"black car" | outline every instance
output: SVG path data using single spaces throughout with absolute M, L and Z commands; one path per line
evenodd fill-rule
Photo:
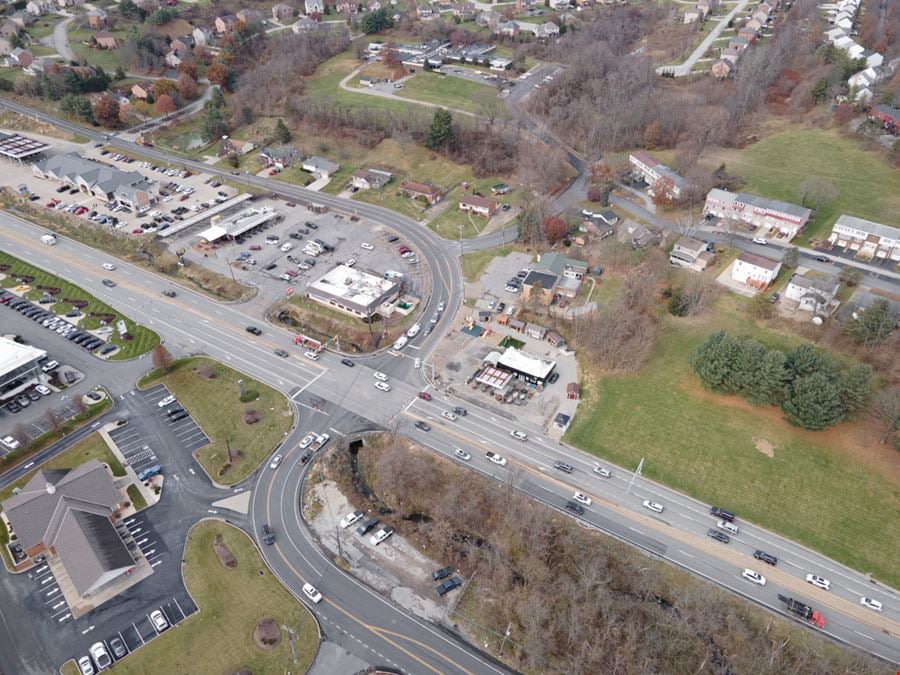
M 555 468 L 568 474 L 570 474 L 574 471 L 574 467 L 568 464 L 561 461 L 554 462 L 554 468 Z
M 166 290 L 162 291 L 162 295 L 166 296 L 171 298 L 176 297 L 176 292 L 172 290 Z
M 80 345 L 90 340 L 94 339 L 94 336 L 88 333 L 82 333 L 73 340 L 75 344 Z
M 567 501 L 565 507 L 568 510 L 579 515 L 583 515 L 585 511 L 584 507 L 576 502 L 571 501 Z
M 27 392 L 27 395 L 31 401 L 38 401 L 41 399 L 41 395 L 37 392 L 33 390 Z
M 555 383 L 559 378 L 560 376 L 558 372 L 553 372 L 549 377 L 548 379 L 548 383 L 551 384 Z
M 120 637 L 116 636 L 109 640 L 109 646 L 116 660 L 120 660 L 126 656 L 128 652 L 123 640 Z
M 777 563 L 777 559 L 776 557 L 761 550 L 757 550 L 753 552 L 753 557 L 758 560 L 762 561 L 770 565 L 775 566 Z
M 460 407 L 455 407 L 453 410 L 454 413 L 460 416 L 467 416 L 467 409 Z
M 14 401 L 10 401 L 12 402 L 7 403 L 4 407 L 7 411 L 14 414 L 20 412 L 22 408 Z
M 710 515 L 720 518 L 729 522 L 733 522 L 736 517 L 734 513 L 726 510 L 720 507 L 714 506 L 710 508 Z
M 825 256 L 820 255 L 813 258 L 818 262 L 830 264 L 833 262 L 831 259 Z
M 436 592 L 439 596 L 443 596 L 462 585 L 461 580 L 457 577 L 453 577 L 449 579 L 436 587 Z
M 274 354 L 282 358 L 287 358 L 289 357 L 289 353 L 285 350 L 280 348 L 274 350 Z
M 356 530 L 356 535 L 363 536 L 373 529 L 379 522 L 377 518 L 371 517 L 362 522 Z
M 103 279 L 102 282 L 103 285 L 111 288 L 116 286 L 116 282 L 110 279 Z
M 448 567 L 444 567 L 432 573 L 433 580 L 438 581 L 445 578 L 450 576 L 453 572 L 452 568 Z
M 92 339 L 84 342 L 80 345 L 84 348 L 91 351 L 102 345 L 104 341 L 98 338 L 92 338 Z
M 274 532 L 268 524 L 263 524 L 261 530 L 262 528 L 262 537 L 265 544 L 270 545 L 274 544 L 275 540 L 275 536 Z
M 341 363 L 346 366 L 351 368 L 355 366 L 355 364 L 351 359 L 347 358 L 343 358 L 342 360 L 341 358 Z
M 179 414 L 171 416 L 170 419 L 171 422 L 175 422 L 180 421 L 188 417 L 188 413 L 186 411 L 182 410 Z
M 707 533 L 709 537 L 726 544 L 730 543 L 730 537 L 724 533 L 716 529 L 709 529 Z
M 258 336 L 262 334 L 262 332 L 258 327 L 252 326 L 248 326 L 245 330 L 250 333 L 254 335 Z
M 178 414 L 186 412 L 185 411 L 185 409 L 181 407 L 178 407 L 171 410 L 167 411 L 167 416 L 172 417 Z
M 298 232 L 293 232 L 289 234 L 290 239 L 300 240 L 302 239 L 302 235 Z
M 399 237 L 395 235 L 392 235 L 387 238 L 387 242 L 392 243 L 393 243 L 399 240 Z
M 305 464 L 311 459 L 312 453 L 310 450 L 306 450 L 301 456 L 299 460 L 300 465 Z
M 305 224 L 307 228 L 314 230 L 318 230 L 318 225 L 312 222 L 307 221 Z
M 262 268 L 266 271 L 270 271 L 278 267 L 276 263 L 271 263 Z
M 108 354 L 117 349 L 117 345 L 113 344 L 114 343 L 109 343 L 101 348 L 99 351 L 99 354 L 104 355 Z
M 430 425 L 425 422 L 421 420 L 417 420 L 414 425 L 421 430 L 426 431 L 426 432 L 431 430 L 431 429 Z
M 76 330 L 77 331 L 73 331 L 66 336 L 66 340 L 73 341 L 77 338 L 82 337 L 86 334 L 84 332 Z

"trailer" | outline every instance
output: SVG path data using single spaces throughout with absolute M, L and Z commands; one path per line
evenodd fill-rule
M 803 603 L 779 594 L 778 599 L 786 605 L 787 610 L 805 619 L 810 623 L 819 628 L 824 628 L 825 624 L 824 618 L 815 610 L 811 607 Z

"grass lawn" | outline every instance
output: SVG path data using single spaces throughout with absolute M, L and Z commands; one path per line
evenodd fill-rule
M 164 382 L 210 438 L 210 443 L 195 452 L 198 461 L 215 481 L 228 484 L 235 483 L 249 475 L 287 434 L 292 425 L 292 414 L 284 396 L 270 387 L 211 359 L 199 357 L 177 360 L 169 373 L 161 378 L 155 370 L 140 381 L 142 387 Z M 238 380 L 243 380 L 246 393 L 254 389 L 260 396 L 257 400 L 246 403 L 239 402 Z M 242 419 L 243 412 L 254 409 L 263 416 L 255 424 L 246 424 Z M 239 451 L 239 456 L 231 467 L 223 472 L 228 456 L 226 440 L 234 453 Z M 195 371 L 200 368 L 207 368 L 216 376 L 208 380 Z
M 0 281 L 3 288 L 11 288 L 17 286 L 16 277 L 22 275 L 34 276 L 35 281 L 31 284 L 34 288 L 25 294 L 26 298 L 35 302 L 42 297 L 44 291 L 36 290 L 38 286 L 60 288 L 61 292 L 56 297 L 60 300 L 49 307 L 54 314 L 64 314 L 72 308 L 72 304 L 64 300 L 86 300 L 89 304 L 81 310 L 85 315 L 78 326 L 90 330 L 100 327 L 100 320 L 91 314 L 111 314 L 116 317 L 109 325 L 114 326 L 117 320 L 124 319 L 128 332 L 132 336 L 132 340 L 122 340 L 116 330 L 108 335 L 108 340 L 120 346 L 120 350 L 109 360 L 121 360 L 135 357 L 150 351 L 159 343 L 159 336 L 151 330 L 122 315 L 112 308 L 95 298 L 79 287 L 0 251 L 0 265 L 10 266 L 4 272 L 7 276 Z
M 504 257 L 510 254 L 514 250 L 512 246 L 507 246 L 490 249 L 482 250 L 464 254 L 461 259 L 463 274 L 466 282 L 476 282 L 494 257 Z
M 63 675 L 80 675 L 80 670 L 77 665 L 74 659 L 70 659 L 70 660 L 64 663 L 60 668 L 60 673 Z
M 189 533 L 184 555 L 183 573 L 186 587 L 201 610 L 115 666 L 123 673 L 143 674 L 203 672 L 212 673 L 305 673 L 310 666 L 317 649 L 318 633 L 315 620 L 306 608 L 291 595 L 269 571 L 258 552 L 246 535 L 236 528 L 216 521 L 206 521 L 194 526 Z M 293 644 L 298 661 L 293 661 L 286 633 L 281 630 L 281 642 L 266 651 L 256 646 L 252 635 L 257 621 L 270 618 L 278 624 L 292 627 L 299 637 Z M 233 568 L 225 568 L 214 550 L 212 541 L 219 533 L 238 564 Z
M 486 97 L 497 97 L 497 90 L 494 86 L 475 82 L 471 80 L 428 72 L 419 72 L 404 83 L 404 88 L 394 92 L 402 97 L 462 110 L 473 113 L 479 113 L 479 101 Z M 501 113 L 499 117 L 504 119 L 507 115 L 505 108 L 500 107 Z
M 767 197 L 799 204 L 801 187 L 807 176 L 820 178 L 833 184 L 838 194 L 833 201 L 819 209 L 796 241 L 800 244 L 826 239 L 837 217 L 844 213 L 893 226 L 900 226 L 900 172 L 891 168 L 875 153 L 861 149 L 853 140 L 842 136 L 840 131 L 810 130 L 782 131 L 742 150 L 717 150 L 704 156 L 700 161 L 711 170 L 724 161 L 729 172 L 742 176 L 747 181 L 742 190 Z
M 146 508 L 147 504 L 143 495 L 137 485 L 132 484 L 127 487 L 127 492 L 129 499 L 136 510 L 139 511 Z
M 196 159 L 200 159 L 210 147 L 204 143 L 201 147 L 196 145 L 200 136 L 201 122 L 199 116 L 193 116 L 186 121 L 178 123 L 165 131 L 155 136 L 155 144 L 164 148 L 176 151 Z
M 748 300 L 728 295 L 718 301 L 714 314 L 687 320 L 667 316 L 653 359 L 637 374 L 583 378 L 583 402 L 566 439 L 579 447 L 633 470 L 644 457 L 644 475 L 711 503 L 736 510 L 740 517 L 773 530 L 896 587 L 900 582 L 900 569 L 890 546 L 872 546 L 887 532 L 900 529 L 900 476 L 884 471 L 884 460 L 859 423 L 845 423 L 825 432 L 808 432 L 788 425 L 777 408 L 756 408 L 738 398 L 711 394 L 701 389 L 689 365 L 695 347 L 714 330 L 725 329 L 743 337 L 753 337 L 766 345 L 789 349 L 801 340 L 756 326 L 741 308 Z M 774 445 L 773 458 L 758 449 L 761 440 Z
M 26 29 L 27 34 L 32 37 L 33 40 L 37 41 L 52 34 L 55 26 L 65 17 L 55 14 L 50 14 L 39 17 L 34 24 Z
M 464 192 L 460 186 L 456 186 L 442 200 L 447 206 L 432 220 L 428 224 L 429 228 L 445 239 L 455 240 L 460 237 L 459 227 L 463 226 L 462 237 L 466 238 L 478 236 L 489 223 L 489 219 L 473 214 L 468 214 L 459 210 L 458 203 Z M 492 197 L 491 186 L 506 182 L 502 177 L 490 177 L 470 181 L 470 190 L 496 200 L 498 204 L 498 209 L 492 218 L 498 219 L 504 214 L 499 208 L 499 204 L 506 203 L 514 204 L 518 203 L 521 190 L 513 190 L 508 194 L 496 197 Z
M 73 30 L 76 22 L 72 22 L 69 26 L 68 35 L 70 46 L 75 55 L 82 58 L 91 65 L 100 66 L 109 73 L 113 73 L 121 65 L 117 50 L 93 49 L 84 44 L 84 40 L 89 40 L 93 34 L 93 30 Z M 115 37 L 119 43 L 127 38 L 127 31 L 114 29 L 110 31 Z

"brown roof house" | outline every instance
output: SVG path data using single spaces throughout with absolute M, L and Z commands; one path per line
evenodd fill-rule
M 5 60 L 5 65 L 8 67 L 14 67 L 27 68 L 33 63 L 34 59 L 33 54 L 29 51 L 20 47 L 12 49 L 12 50 Z
M 726 79 L 731 76 L 734 70 L 733 62 L 725 58 L 721 58 L 714 62 L 710 69 L 710 72 L 713 77 L 719 80 Z
M 216 18 L 214 24 L 216 32 L 222 34 L 230 33 L 234 27 L 236 22 L 236 18 L 234 15 L 226 14 Z
M 490 218 L 497 209 L 497 201 L 476 195 L 465 195 L 459 201 L 459 210 L 488 218 Z
M 87 12 L 87 17 L 89 26 L 94 29 L 106 27 L 107 21 L 108 16 L 106 11 L 102 9 L 94 9 Z
M 690 269 L 696 271 L 703 271 L 714 259 L 715 255 L 707 250 L 707 243 L 692 237 L 686 236 L 682 236 L 676 241 L 670 254 L 669 259 L 671 265 Z
M 3 502 L 2 509 L 19 543 L 30 558 L 44 552 L 57 555 L 80 598 L 90 597 L 111 583 L 134 570 L 136 562 L 115 523 L 118 511 L 127 499 L 115 485 L 105 465 L 94 458 L 73 469 L 39 470 L 18 493 Z
M 102 30 L 96 32 L 94 35 L 97 45 L 101 48 L 110 50 L 117 48 L 117 41 L 114 35 L 108 31 Z
M 441 200 L 442 193 L 440 188 L 430 183 L 423 183 L 412 181 L 406 181 L 404 180 L 399 187 L 400 194 L 416 199 L 423 198 L 429 205 L 433 205 Z
M 152 96 L 152 82 L 140 82 L 134 84 L 131 89 L 132 96 L 137 99 L 142 100 L 149 100 Z

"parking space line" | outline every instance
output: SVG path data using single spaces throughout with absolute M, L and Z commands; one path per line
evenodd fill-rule
M 173 600 L 178 608 L 182 615 L 182 620 L 186 618 L 188 616 L 187 615 L 181 607 L 180 604 L 177 599 L 173 597 Z

